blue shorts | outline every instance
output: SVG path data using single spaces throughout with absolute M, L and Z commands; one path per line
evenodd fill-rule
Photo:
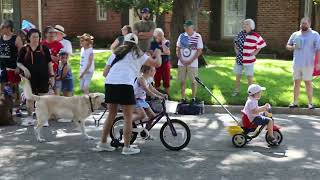
M 136 99 L 136 108 L 142 108 L 146 109 L 150 108 L 150 106 L 145 100 L 141 99 Z
M 272 119 L 261 115 L 256 117 L 255 117 L 252 122 L 253 124 L 258 125 L 266 125 L 270 122 L 268 121 L 272 121 Z
M 56 89 L 60 89 L 62 91 L 73 92 L 73 80 L 71 79 L 65 79 L 61 81 L 56 81 L 55 86 Z

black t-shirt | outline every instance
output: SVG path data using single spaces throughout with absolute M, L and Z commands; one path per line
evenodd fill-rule
M 4 40 L 2 36 L 0 38 L 0 57 L 1 69 L 8 68 L 15 69 L 16 67 L 17 57 L 18 53 L 18 49 L 15 44 L 17 36 L 15 35 L 14 35 L 8 40 Z
M 21 63 L 30 71 L 32 80 L 33 79 L 46 81 L 49 80 L 49 72 L 48 63 L 51 62 L 51 57 L 50 52 L 47 46 L 41 45 L 40 47 L 40 44 L 34 52 L 29 45 L 22 47 L 20 51 L 19 52 L 18 58 L 18 62 Z

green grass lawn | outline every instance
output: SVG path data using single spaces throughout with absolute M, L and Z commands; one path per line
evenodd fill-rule
M 258 59 L 255 65 L 255 71 L 254 82 L 266 87 L 268 89 L 264 92 L 260 103 L 270 102 L 274 106 L 288 106 L 293 101 L 292 70 L 292 62 L 290 61 L 266 59 Z M 206 60 L 209 65 L 205 68 L 199 68 L 199 76 L 206 85 L 211 89 L 213 93 L 223 104 L 236 105 L 243 105 L 246 100 L 247 81 L 245 76 L 241 81 L 241 93 L 236 97 L 231 96 L 233 89 L 235 78 L 233 71 L 234 57 L 212 56 L 206 56 Z M 104 77 L 101 75 L 106 61 L 110 54 L 111 53 L 97 53 L 95 56 L 95 71 L 90 88 L 90 92 L 104 92 Z M 79 83 L 79 55 L 75 55 L 71 57 L 71 62 L 73 69 L 75 88 L 75 94 L 80 94 Z M 171 73 L 172 75 L 170 95 L 173 100 L 180 100 L 180 95 L 179 84 L 176 80 L 177 74 L 177 69 L 172 69 Z M 207 104 L 217 104 L 203 88 L 199 86 L 197 96 L 199 100 L 203 101 Z M 320 106 L 319 95 L 320 95 L 319 88 L 319 81 L 317 78 L 314 82 L 314 103 L 316 106 Z M 306 106 L 307 100 L 303 83 L 302 85 L 302 92 L 300 96 L 300 106 Z M 186 92 L 188 97 L 191 97 L 191 90 L 189 87 Z

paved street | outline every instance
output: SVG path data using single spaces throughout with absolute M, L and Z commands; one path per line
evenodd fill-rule
M 230 137 L 224 127 L 233 124 L 231 118 L 225 114 L 208 114 L 201 116 L 176 116 L 185 121 L 190 126 L 192 133 L 191 142 L 187 148 L 178 152 L 169 151 L 160 143 L 159 134 L 160 124 L 151 132 L 156 140 L 144 142 L 140 139 L 137 143 L 142 150 L 141 154 L 129 156 L 121 155 L 121 151 L 97 153 L 91 150 L 97 141 L 91 141 L 83 140 L 79 133 L 71 131 L 76 127 L 71 123 L 50 122 L 50 127 L 43 130 L 44 137 L 49 141 L 45 143 L 39 143 L 35 141 L 32 127 L 13 126 L 13 127 L 0 127 L 0 180 L 19 179 L 29 180 L 96 179 L 143 179 L 147 180 L 156 179 L 182 179 L 186 180 L 203 179 L 220 179 L 224 180 L 231 179 L 319 179 L 320 173 L 320 117 L 312 116 L 279 115 L 275 113 L 275 121 L 282 126 L 282 131 L 284 135 L 284 143 L 278 148 L 269 148 L 264 140 L 264 133 L 245 147 L 240 149 L 233 147 Z M 89 135 L 99 137 L 101 128 L 94 127 L 92 119 L 88 119 L 87 128 Z

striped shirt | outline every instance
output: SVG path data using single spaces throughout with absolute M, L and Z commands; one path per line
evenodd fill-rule
M 246 39 L 244 43 L 243 50 L 243 63 L 244 65 L 248 65 L 252 64 L 256 61 L 256 57 L 253 55 L 252 54 L 255 50 L 260 49 L 261 49 L 266 46 L 266 44 L 262 37 L 257 33 L 256 32 L 252 32 L 252 33 L 246 35 Z

